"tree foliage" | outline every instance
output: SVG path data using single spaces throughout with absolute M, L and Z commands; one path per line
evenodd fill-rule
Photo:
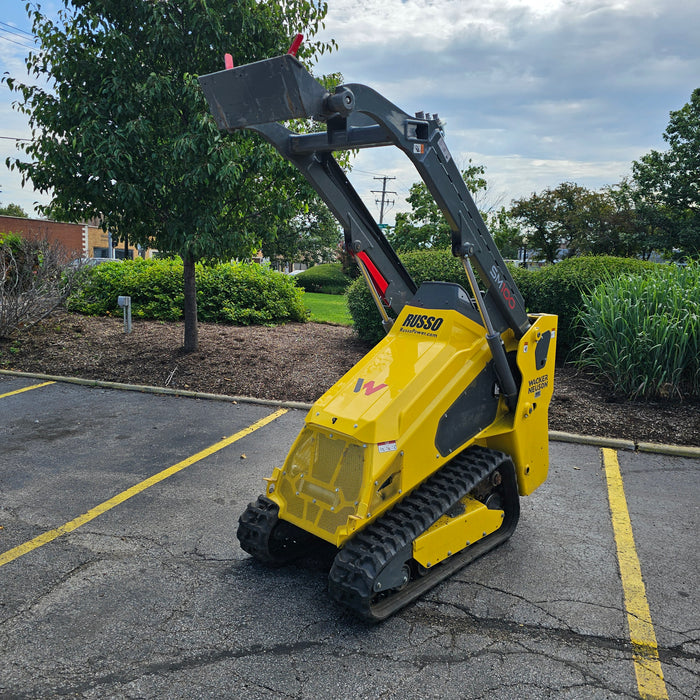
M 338 222 L 317 193 L 310 186 L 306 185 L 307 193 L 299 197 L 306 202 L 306 207 L 293 217 L 278 224 L 275 237 L 270 237 L 263 242 L 262 251 L 265 256 L 275 260 L 292 263 L 303 263 L 308 266 L 333 262 L 337 257 L 337 253 L 341 238 Z
M 662 253 L 672 248 L 672 224 L 664 208 L 655 195 L 642 192 L 633 180 L 624 178 L 619 184 L 606 188 L 605 192 L 611 201 L 612 207 L 611 215 L 613 228 L 618 243 L 616 254 L 626 256 L 637 256 L 648 261 L 653 253 Z M 616 251 L 603 250 L 604 253 Z
M 693 91 L 690 101 L 679 110 L 671 112 L 669 123 L 663 135 L 664 140 L 669 144 L 668 150 L 661 152 L 653 150 L 633 163 L 633 178 L 640 194 L 648 201 L 656 202 L 668 233 L 667 245 L 685 255 L 700 256 L 700 87 Z
M 308 62 L 332 46 L 311 40 L 322 25 L 328 5 L 307 0 L 262 3 L 251 0 L 166 0 L 126 3 L 115 0 L 66 0 L 56 22 L 44 17 L 38 7 L 29 10 L 40 48 L 27 57 L 29 75 L 49 80 L 49 86 L 23 84 L 8 76 L 3 80 L 19 94 L 18 108 L 29 115 L 33 138 L 24 147 L 29 160 L 10 163 L 40 191 L 53 194 L 47 213 L 72 219 L 97 217 L 121 239 L 180 255 L 184 261 L 185 313 L 185 350 L 194 350 L 197 344 L 194 264 L 198 259 L 249 255 L 281 223 L 294 217 L 304 205 L 294 198 L 296 171 L 260 139 L 249 134 L 221 135 L 212 120 L 195 76 L 222 69 L 223 53 L 231 52 L 236 66 L 286 52 L 293 35 L 300 30 L 308 37 L 297 55 Z
M 17 217 L 22 218 L 28 218 L 28 214 L 25 212 L 21 206 L 14 203 L 10 203 L 5 206 L 0 205 L 0 215 Z
M 551 263 L 559 258 L 563 246 L 569 256 L 574 255 L 581 251 L 583 240 L 595 225 L 590 211 L 596 209 L 595 194 L 576 184 L 566 182 L 553 189 L 547 189 L 540 194 L 534 193 L 528 198 L 522 198 L 513 202 L 510 211 L 512 217 L 523 225 L 527 234 L 527 245 L 539 253 L 542 258 Z
M 394 230 L 386 237 L 398 252 L 405 252 L 419 250 L 447 248 L 451 246 L 451 230 L 443 214 L 423 181 L 412 184 L 406 201 L 411 205 L 411 212 L 401 212 L 396 215 Z M 470 159 L 468 166 L 461 174 L 472 196 L 487 190 L 487 182 L 485 178 L 485 167 L 481 165 L 474 165 Z
M 562 257 L 589 255 L 640 256 L 647 260 L 653 251 L 662 251 L 665 247 L 666 219 L 652 201 L 642 196 L 633 183 L 623 180 L 620 184 L 607 187 L 599 191 L 590 190 L 574 183 L 563 183 L 558 186 L 513 202 L 509 214 L 522 225 L 528 248 L 532 249 L 545 261 L 554 262 Z

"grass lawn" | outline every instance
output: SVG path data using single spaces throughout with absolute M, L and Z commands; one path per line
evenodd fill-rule
M 316 322 L 327 323 L 331 323 L 352 326 L 352 319 L 348 310 L 345 295 L 334 295 L 305 292 L 303 299 L 306 307 L 310 312 L 310 320 Z

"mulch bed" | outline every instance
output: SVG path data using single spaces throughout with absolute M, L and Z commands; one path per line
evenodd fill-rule
M 201 323 L 199 331 L 200 349 L 188 355 L 182 352 L 183 324 L 135 320 L 132 334 L 125 335 L 121 318 L 95 318 L 60 312 L 13 340 L 0 340 L 0 368 L 57 375 L 190 390 L 210 393 L 294 401 L 313 402 L 370 349 L 348 327 L 311 323 L 293 323 L 275 327 L 238 327 Z M 617 396 L 610 390 L 568 365 L 557 367 L 554 396 L 550 409 L 550 429 L 566 432 L 647 442 L 700 446 L 700 401 L 678 401 L 633 402 Z

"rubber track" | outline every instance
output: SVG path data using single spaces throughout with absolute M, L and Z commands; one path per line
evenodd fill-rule
M 239 519 L 237 534 L 242 549 L 269 566 L 281 566 L 299 557 L 313 539 L 312 535 L 289 523 L 278 519 L 278 506 L 268 498 L 260 495 L 255 503 L 250 503 Z
M 458 501 L 465 496 L 509 458 L 502 453 L 475 446 L 457 456 L 380 519 L 365 528 L 346 544 L 336 557 L 329 575 L 329 591 L 335 599 L 361 617 L 370 620 L 383 619 L 413 600 L 434 584 L 420 586 L 420 591 L 412 595 L 402 595 L 401 590 L 389 595 L 384 605 L 373 606 L 374 582 L 382 570 L 394 557 L 434 523 Z M 429 571 L 425 578 L 437 573 L 435 584 L 450 574 L 454 566 L 441 576 L 439 569 L 449 563 L 451 558 Z M 396 598 L 396 606 L 390 603 L 392 597 Z

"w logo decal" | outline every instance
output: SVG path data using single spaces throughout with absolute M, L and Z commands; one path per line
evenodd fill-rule
M 384 383 L 376 385 L 373 380 L 366 381 L 360 377 L 355 384 L 354 393 L 360 393 L 364 389 L 365 396 L 370 396 L 370 395 L 387 387 L 388 385 Z

